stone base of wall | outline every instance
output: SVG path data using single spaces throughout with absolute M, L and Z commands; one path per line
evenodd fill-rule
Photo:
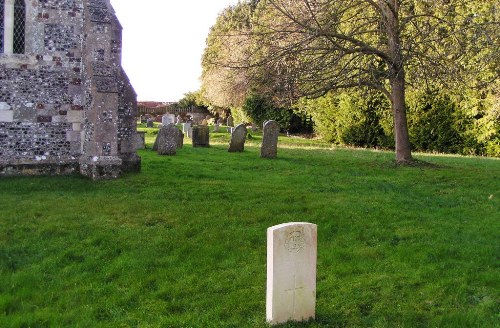
M 15 176 L 60 176 L 75 175 L 80 172 L 79 165 L 76 161 L 75 163 L 60 164 L 60 163 L 20 164 L 0 164 L 0 177 Z
M 112 156 L 104 156 L 97 158 L 92 158 L 87 161 L 80 162 L 80 173 L 85 176 L 93 180 L 98 180 L 117 179 L 122 173 L 122 161 L 120 158 Z
M 0 177 L 31 176 L 58 176 L 83 175 L 93 180 L 114 179 L 118 178 L 123 172 L 140 172 L 141 168 L 141 159 L 138 155 L 133 154 L 121 158 L 115 158 L 106 160 L 92 161 L 85 163 L 81 163 L 76 160 L 68 162 L 20 163 L 0 163 Z

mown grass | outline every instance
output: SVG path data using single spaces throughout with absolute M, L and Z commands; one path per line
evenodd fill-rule
M 211 148 L 193 148 L 188 144 L 174 157 L 161 157 L 148 150 L 141 151 L 143 165 L 142 174 L 129 174 L 118 180 L 94 182 L 78 177 L 7 178 L 0 181 L 0 327 L 265 327 L 265 302 L 266 228 L 292 220 L 318 223 L 318 253 L 317 320 L 309 323 L 288 324 L 283 327 L 494 327 L 500 324 L 499 309 L 500 161 L 493 159 L 421 155 L 417 158 L 432 166 L 400 167 L 393 165 L 393 153 L 313 146 L 315 141 L 282 137 L 278 160 L 259 159 L 259 134 L 252 137 L 244 153 L 227 153 L 227 133 L 213 135 Z

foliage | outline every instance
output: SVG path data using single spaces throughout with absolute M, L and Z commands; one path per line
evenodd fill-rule
M 418 151 L 453 153 L 468 155 L 499 156 L 500 134 L 500 123 L 498 105 L 494 94 L 484 94 L 482 99 L 471 91 L 459 97 L 454 92 L 434 89 L 432 90 L 413 90 L 408 93 L 409 129 L 412 148 Z M 392 119 L 388 109 L 387 101 L 379 94 L 365 90 L 364 92 L 330 93 L 318 99 L 301 99 L 299 106 L 305 111 L 313 115 L 316 132 L 328 141 L 351 146 L 393 148 L 392 129 Z
M 265 121 L 272 120 L 277 121 L 283 131 L 287 131 L 293 133 L 312 133 L 312 122 L 307 125 L 307 119 L 305 114 L 297 112 L 292 109 L 276 108 L 273 102 L 269 99 L 261 95 L 251 94 L 246 99 L 242 108 L 243 110 L 257 125 L 262 126 Z
M 202 63 L 203 70 L 201 78 L 202 86 L 200 90 L 211 106 L 222 108 L 241 107 L 246 96 L 249 85 L 249 72 L 242 70 L 234 69 L 233 65 L 239 65 L 246 60 L 248 49 L 250 43 L 248 34 L 253 8 L 246 2 L 241 2 L 236 5 L 227 7 L 218 17 L 207 38 L 207 45 L 203 54 Z
M 265 328 L 266 229 L 272 225 L 305 219 L 318 225 L 317 319 L 311 323 L 283 325 L 289 328 L 366 327 L 496 327 L 498 323 L 498 215 L 500 200 L 498 160 L 436 156 L 416 156 L 433 164 L 438 168 L 398 167 L 391 166 L 392 153 L 341 149 L 291 148 L 291 144 L 310 140 L 280 137 L 290 145 L 279 149 L 277 160 L 260 160 L 258 145 L 250 146 L 242 154 L 227 154 L 227 142 L 203 149 L 187 145 L 174 157 L 161 157 L 148 150 L 140 151 L 143 161 L 142 173 L 127 175 L 119 180 L 94 182 L 78 177 L 1 178 L 0 186 L 0 327 L 242 327 Z
M 201 106 L 205 107 L 204 104 L 204 100 L 202 95 L 200 91 L 195 91 L 197 92 L 189 92 L 185 94 L 183 98 L 178 101 L 178 107 L 183 109 L 187 109 L 193 107 L 201 107 Z
M 204 64 L 204 89 L 214 101 L 224 95 L 240 106 L 250 91 L 265 95 L 283 108 L 290 108 L 290 103 L 302 97 L 319 98 L 333 90 L 366 87 L 381 91 L 391 100 L 396 151 L 398 160 L 406 161 L 411 158 L 407 126 L 405 88 L 410 85 L 413 92 L 422 91 L 433 85 L 448 89 L 481 89 L 498 79 L 498 66 L 500 61 L 497 51 L 500 43 L 497 4 L 489 1 L 444 0 L 430 1 L 404 0 L 351 0 L 345 1 L 323 0 L 264 0 L 240 3 L 223 13 L 209 36 Z M 213 74 L 220 77 L 212 80 Z M 472 80 L 464 86 L 466 79 Z
M 235 125 L 238 124 L 243 123 L 247 124 L 251 122 L 252 122 L 252 120 L 245 111 L 240 107 L 234 107 L 232 108 L 231 109 L 231 114 L 233 117 Z
M 459 131 L 458 120 L 458 111 L 456 106 L 447 95 L 436 91 L 427 91 L 427 92 L 416 94 L 410 98 L 409 111 L 410 139 L 415 150 L 448 153 L 459 153 L 464 141 L 462 137 L 463 131 Z
M 365 89 L 360 91 L 330 93 L 320 98 L 307 100 L 303 98 L 300 103 L 300 107 L 305 111 L 312 114 L 316 126 L 316 130 L 322 137 L 331 142 L 347 145 L 363 147 L 369 147 L 394 148 L 394 141 L 392 133 L 392 122 L 389 110 L 390 106 L 387 100 L 382 94 Z
M 465 139 L 462 153 L 467 154 L 474 154 L 500 157 L 500 80 L 495 84 L 493 83 L 486 88 L 479 89 L 467 89 L 460 94 L 454 96 L 454 101 L 460 104 L 461 118 L 459 124 L 465 127 L 464 139 Z

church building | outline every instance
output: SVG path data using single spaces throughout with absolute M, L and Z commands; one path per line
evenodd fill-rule
M 141 160 L 136 151 L 136 136 L 137 96 L 126 74 L 121 66 L 121 28 L 109 0 L 0 0 L 0 176 L 25 175 L 65 175 L 79 173 L 94 180 L 116 178 L 123 172 L 140 171 Z

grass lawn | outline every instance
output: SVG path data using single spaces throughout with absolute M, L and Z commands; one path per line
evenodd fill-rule
M 79 177 L 0 178 L 0 327 L 265 327 L 266 228 L 278 224 L 293 221 L 306 221 L 318 224 L 317 321 L 308 323 L 289 324 L 282 327 L 498 327 L 500 323 L 500 160 L 494 159 L 423 155 L 415 156 L 434 165 L 426 167 L 396 167 L 393 163 L 394 153 L 334 148 L 318 141 L 283 137 L 277 160 L 260 160 L 258 145 L 262 137 L 256 135 L 251 139 L 244 153 L 227 153 L 227 133 L 214 134 L 211 148 L 193 148 L 188 144 L 173 157 L 161 157 L 148 150 L 139 152 L 143 159 L 142 174 L 128 174 L 119 180 L 95 182 Z

